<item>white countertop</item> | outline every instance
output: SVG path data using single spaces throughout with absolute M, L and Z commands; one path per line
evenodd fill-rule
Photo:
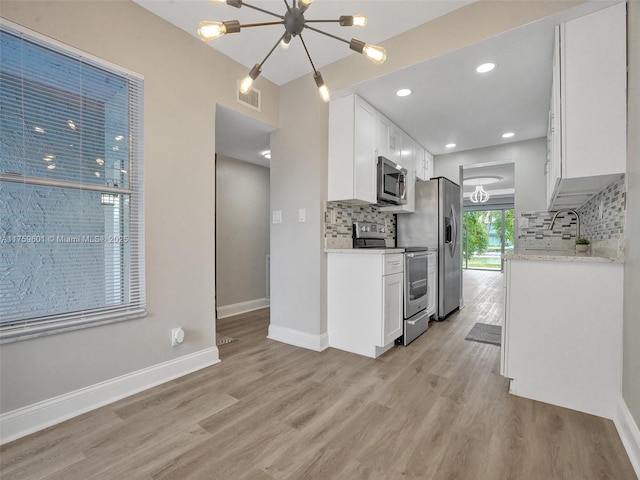
M 326 253 L 335 253 L 358 254 L 393 254 L 404 253 L 405 249 L 403 248 L 343 248 L 328 248 L 323 251 Z
M 589 253 L 581 253 L 554 251 L 545 252 L 543 249 L 539 251 L 525 251 L 518 253 L 501 255 L 504 260 L 517 260 L 540 261 L 557 261 L 566 262 L 589 263 L 623 263 L 622 259 L 597 256 L 593 256 Z

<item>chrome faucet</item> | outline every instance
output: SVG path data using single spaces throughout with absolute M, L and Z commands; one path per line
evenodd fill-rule
M 559 214 L 565 212 L 569 213 L 573 213 L 575 215 L 577 222 L 577 234 L 576 238 L 580 238 L 580 219 L 579 215 L 575 210 L 567 208 L 563 209 L 561 209 L 557 211 L 553 217 L 551 222 L 548 228 L 550 230 L 552 230 L 556 220 Z

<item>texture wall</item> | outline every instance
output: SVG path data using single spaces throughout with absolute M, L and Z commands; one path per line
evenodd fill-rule
M 223 156 L 218 154 L 216 160 L 216 301 L 219 315 L 222 307 L 266 298 L 266 258 L 270 250 L 269 236 L 270 232 L 269 210 L 270 174 L 269 168 Z
M 200 354 L 204 364 L 218 360 L 215 344 L 214 189 L 215 115 L 216 102 L 236 109 L 235 92 L 236 79 L 246 74 L 244 67 L 219 54 L 195 38 L 163 21 L 130 1 L 2 1 L 2 17 L 145 76 L 144 131 L 147 307 L 148 315 L 144 318 L 2 345 L 0 354 L 1 408 L 3 413 L 168 362 Z M 277 87 L 259 78 L 257 85 L 263 92 L 263 114 L 247 109 L 244 113 L 277 126 Z M 170 347 L 171 327 L 184 327 L 186 341 L 178 347 Z
M 627 156 L 627 206 L 625 262 L 624 295 L 623 398 L 635 421 L 636 427 L 640 426 L 640 298 L 640 229 L 640 60 L 640 2 L 631 0 L 628 4 L 628 96 Z M 640 475 L 640 455 L 636 460 L 636 470 Z M 637 454 L 640 454 L 640 444 L 637 444 Z
M 544 174 L 544 168 L 546 160 L 546 138 L 540 138 L 526 141 L 517 142 L 436 156 L 434 160 L 434 170 L 435 176 L 444 176 L 459 184 L 460 180 L 459 167 L 484 163 L 510 161 L 515 163 L 515 212 L 546 210 L 546 180 Z

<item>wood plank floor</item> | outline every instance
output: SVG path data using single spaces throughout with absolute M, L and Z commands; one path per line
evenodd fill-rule
M 464 273 L 466 307 L 442 323 L 431 323 L 428 331 L 408 347 L 397 347 L 375 360 L 332 349 L 317 353 L 266 339 L 269 310 L 263 310 L 218 321 L 218 332 L 239 340 L 220 347 L 222 363 L 162 385 L 6 445 L 0 449 L 0 476 L 3 480 L 26 479 L 213 479 L 236 480 L 318 479 L 373 480 L 419 479 L 527 480 L 550 479 L 575 480 L 603 479 L 628 480 L 636 478 L 612 421 L 509 395 L 507 381 L 499 375 L 499 347 L 463 340 L 475 322 L 501 324 L 502 307 L 501 274 L 494 272 L 468 271 Z

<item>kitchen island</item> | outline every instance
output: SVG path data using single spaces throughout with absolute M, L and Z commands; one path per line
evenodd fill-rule
M 623 295 L 623 263 L 617 259 L 585 255 L 537 252 L 504 255 L 505 265 L 504 284 L 505 314 L 502 336 L 501 374 L 510 379 L 510 393 L 608 418 L 614 418 L 621 392 Z

